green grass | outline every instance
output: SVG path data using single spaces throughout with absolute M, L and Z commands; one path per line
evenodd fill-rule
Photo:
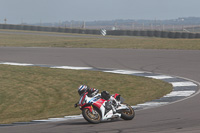
M 126 49 L 124 48 L 137 49 L 169 49 L 190 50 L 200 50 L 200 39 L 169 39 L 163 38 L 133 37 L 113 36 L 109 36 L 102 38 L 97 38 L 100 36 L 91 35 L 87 35 L 89 36 L 88 38 L 84 37 L 64 37 L 54 36 L 38 35 L 10 34 L 0 33 L 0 46 L 17 47 L 57 47 L 78 48 L 121 48 Z M 48 34 L 55 34 L 76 35 L 76 34 L 54 33 L 49 33 L 48 31 Z M 36 33 L 38 32 L 33 32 Z
M 125 75 L 106 73 L 95 71 L 69 70 L 38 67 L 8 66 L 10 65 L 0 65 L 0 123 L 9 123 L 23 121 L 28 121 L 38 119 L 43 119 L 51 117 L 58 117 L 68 115 L 73 115 L 81 113 L 79 109 L 74 109 L 74 104 L 79 100 L 79 96 L 77 92 L 78 86 L 82 84 L 86 84 L 91 87 L 95 87 L 101 91 L 106 90 L 111 93 L 118 93 L 122 95 L 125 99 L 128 104 L 134 105 L 155 99 L 159 98 L 168 93 L 172 90 L 172 86 L 169 84 L 159 80 L 133 76 L 129 75 Z

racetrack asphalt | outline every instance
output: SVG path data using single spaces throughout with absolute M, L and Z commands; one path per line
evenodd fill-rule
M 123 49 L 103 49 L 81 48 L 22 48 L 0 47 L 0 61 L 9 62 L 16 62 L 36 64 L 49 64 L 49 65 L 90 67 L 99 68 L 110 68 L 134 70 L 145 71 L 156 73 L 160 73 L 168 75 L 173 75 L 188 78 L 198 82 L 200 82 L 200 51 L 180 50 L 145 50 Z M 199 133 L 200 131 L 200 94 L 196 94 L 195 96 L 179 102 L 155 108 L 137 111 L 136 116 L 132 121 L 128 121 L 118 120 L 110 122 L 105 122 L 95 125 L 87 123 L 84 119 L 72 120 L 68 121 L 45 123 L 7 127 L 0 127 L 0 132 L 5 133 L 59 133 L 82 132 L 107 132 L 111 133 L 138 132 L 144 133 L 149 132 L 155 132 L 166 133 L 170 132 L 191 133 Z

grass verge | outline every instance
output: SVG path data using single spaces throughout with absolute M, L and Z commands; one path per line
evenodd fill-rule
M 101 91 L 106 90 L 111 93 L 118 93 L 122 95 L 125 99 L 127 103 L 133 105 L 147 101 L 159 98 L 168 93 L 172 90 L 172 86 L 169 84 L 159 80 L 152 79 L 140 77 L 99 72 L 95 71 L 70 70 L 56 69 L 47 68 L 39 67 L 28 67 L 18 66 L 0 65 L 0 123 L 9 123 L 23 121 L 28 121 L 38 119 L 43 119 L 51 117 L 58 117 L 67 115 L 71 115 L 80 114 L 80 110 L 74 108 L 74 103 L 79 100 L 79 96 L 77 92 L 77 87 L 81 84 L 86 84 L 92 87 L 98 88 Z
M 110 39 L 110 36 L 103 38 L 99 38 L 99 36 L 89 35 L 87 35 L 88 37 L 83 36 L 82 38 L 80 33 L 78 37 L 73 37 L 67 36 L 69 37 L 59 36 L 52 36 L 55 35 L 76 35 L 78 34 L 52 33 L 48 32 L 49 36 L 47 35 L 35 35 L 36 32 L 34 32 L 33 31 L 34 35 L 28 34 L 30 35 L 18 34 L 10 34 L 0 33 L 0 39 L 1 37 L 0 46 L 19 47 L 57 47 L 78 48 L 121 48 L 142 49 L 170 49 L 191 50 L 200 50 L 200 39 L 171 39 L 159 38 L 155 38 L 141 37 L 143 38 L 138 37 L 112 36 Z M 29 34 L 30 32 L 25 31 Z M 6 30 L 1 30 L 4 31 Z

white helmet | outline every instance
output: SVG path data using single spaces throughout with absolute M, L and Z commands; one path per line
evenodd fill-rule
M 87 91 L 88 87 L 89 86 L 83 85 L 82 85 L 78 88 L 78 92 L 80 96 L 81 95 Z

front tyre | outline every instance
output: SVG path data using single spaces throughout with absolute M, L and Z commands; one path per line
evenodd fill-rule
M 94 108 L 93 109 L 94 113 L 90 112 L 91 111 L 87 108 L 85 108 L 84 110 L 83 108 L 82 114 L 85 119 L 86 120 L 91 123 L 96 124 L 100 123 L 101 119 L 101 116 L 98 111 Z
M 121 118 L 125 120 L 132 120 L 135 116 L 135 111 L 133 109 L 130 105 L 126 104 L 126 106 L 130 109 L 123 110 L 121 114 Z

